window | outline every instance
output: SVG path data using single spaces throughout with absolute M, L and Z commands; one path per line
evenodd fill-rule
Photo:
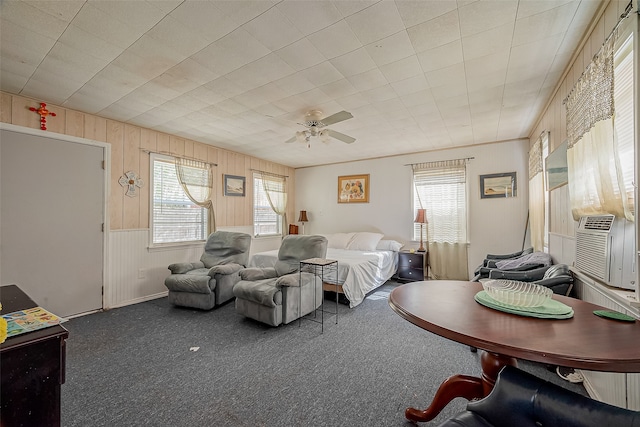
M 199 206 L 190 200 L 185 193 L 177 178 L 174 159 L 170 157 L 152 154 L 151 159 L 152 194 L 151 207 L 151 227 L 152 245 L 183 242 L 204 241 L 208 235 L 207 216 L 207 209 Z M 197 168 L 191 168 L 190 173 L 205 173 Z
M 433 242 L 452 243 L 467 243 L 466 192 L 466 174 L 465 159 L 443 162 L 436 162 L 414 165 L 414 211 L 420 208 L 426 209 L 428 234 L 424 236 L 425 240 Z M 420 241 L 420 224 L 414 224 L 414 240 Z
M 633 81 L 633 36 L 628 36 L 617 50 L 614 56 L 614 88 L 615 124 L 616 144 L 615 148 L 619 159 L 623 185 L 626 196 L 622 198 L 626 206 L 625 210 L 634 216 L 634 162 L 635 158 L 634 149 L 634 99 L 633 94 L 634 90 Z
M 254 225 L 254 235 L 258 237 L 282 235 L 282 217 L 275 212 L 266 190 L 279 192 L 281 194 L 285 194 L 284 181 L 275 177 L 272 178 L 263 174 L 255 173 L 253 177 Z

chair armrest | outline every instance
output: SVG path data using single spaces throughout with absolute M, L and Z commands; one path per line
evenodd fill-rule
M 244 266 L 240 264 L 232 263 L 227 264 L 223 264 L 212 266 L 209 270 L 208 275 L 213 278 L 217 274 L 225 275 L 229 275 L 237 272 L 244 268 Z
M 533 252 L 533 248 L 529 248 L 524 250 L 516 252 L 509 254 L 486 254 L 485 259 L 501 260 L 506 259 L 516 258 Z
M 168 268 L 172 274 L 183 274 L 189 271 L 199 268 L 204 268 L 204 264 L 199 261 L 191 263 L 175 263 L 168 266 Z
M 501 279 L 521 281 L 528 282 L 537 281 L 542 279 L 548 267 L 541 267 L 543 268 L 531 269 L 524 271 L 512 270 L 508 270 L 490 269 L 488 274 L 488 278 L 493 279 Z
M 265 279 L 273 278 L 277 277 L 277 273 L 274 267 L 261 268 L 257 267 L 251 268 L 245 268 L 240 270 L 239 274 L 242 280 L 255 281 Z
M 299 287 L 314 282 L 317 276 L 315 274 L 308 272 L 296 272 L 282 276 L 277 279 L 276 284 L 277 287 Z

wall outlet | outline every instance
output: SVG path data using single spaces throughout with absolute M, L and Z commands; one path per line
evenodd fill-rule
M 138 279 L 145 279 L 146 277 L 146 271 L 143 269 L 139 269 L 138 272 Z

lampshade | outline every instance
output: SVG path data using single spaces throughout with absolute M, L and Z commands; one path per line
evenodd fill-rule
M 426 213 L 426 209 L 418 209 L 417 212 L 416 217 L 414 221 L 416 223 L 428 223 Z
M 298 221 L 301 222 L 308 222 L 307 214 L 306 210 L 301 210 L 300 213 Z

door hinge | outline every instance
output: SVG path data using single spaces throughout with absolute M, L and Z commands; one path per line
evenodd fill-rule
M 105 225 L 103 222 L 101 225 L 101 232 L 104 232 L 105 230 Z
M 106 168 L 106 164 L 104 160 L 101 161 L 101 166 L 104 171 Z

